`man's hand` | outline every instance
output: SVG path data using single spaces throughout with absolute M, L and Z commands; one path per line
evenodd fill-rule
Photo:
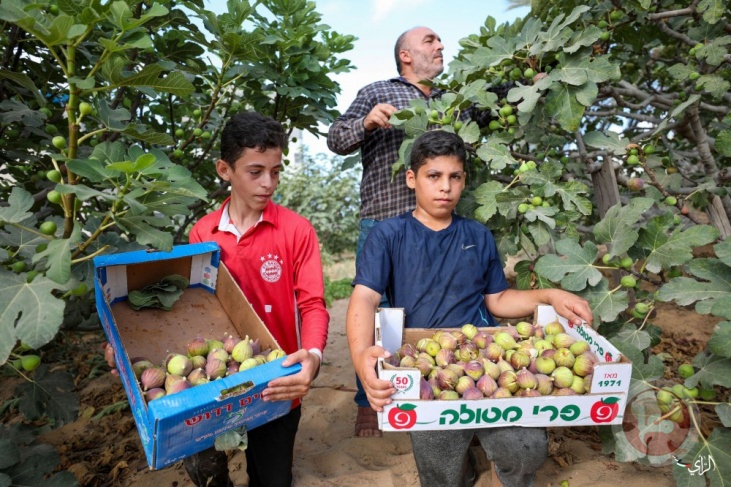
M 373 108 L 365 118 L 363 124 L 367 131 L 372 131 L 379 127 L 386 129 L 392 128 L 389 122 L 390 117 L 398 110 L 392 105 L 385 103 L 380 103 L 373 107 Z
M 108 341 L 102 344 L 104 351 L 105 360 L 111 369 L 111 373 L 114 375 L 120 375 L 116 368 L 116 364 L 115 360 L 114 353 L 112 346 Z
M 590 327 L 593 322 L 593 315 L 589 303 L 585 300 L 569 292 L 559 290 L 555 290 L 556 292 L 551 294 L 550 304 L 554 307 L 557 313 L 562 316 L 575 325 L 580 325 L 585 322 Z
M 272 401 L 291 400 L 304 397 L 308 393 L 311 384 L 318 372 L 320 364 L 320 360 L 318 356 L 304 349 L 301 349 L 296 352 L 287 356 L 282 363 L 282 366 L 288 367 L 296 363 L 300 363 L 302 367 L 301 371 L 296 374 L 275 379 L 269 382 L 266 389 L 262 392 L 262 396 L 265 401 Z
M 392 403 L 391 396 L 397 392 L 393 384 L 389 381 L 378 379 L 375 369 L 376 364 L 379 357 L 388 358 L 391 354 L 381 347 L 377 346 L 368 347 L 355 365 L 356 372 L 360 379 L 370 404 L 375 411 L 382 411 L 384 406 Z

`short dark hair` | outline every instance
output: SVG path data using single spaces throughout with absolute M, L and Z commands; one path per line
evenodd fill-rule
M 409 29 L 401 34 L 397 39 L 395 44 L 394 51 L 395 60 L 398 74 L 401 74 L 402 68 L 402 64 L 400 60 L 400 52 L 403 47 L 406 35 L 413 29 Z
M 235 115 L 230 118 L 222 131 L 220 147 L 221 159 L 233 167 L 234 163 L 238 160 L 245 149 L 253 149 L 261 152 L 271 148 L 279 148 L 284 151 L 287 146 L 287 137 L 281 124 L 273 119 L 255 112 L 244 112 Z
M 419 168 L 425 164 L 429 158 L 430 159 L 440 156 L 454 156 L 464 165 L 466 162 L 466 150 L 465 145 L 460 136 L 454 133 L 441 130 L 432 130 L 424 133 L 417 138 L 411 148 L 410 161 L 410 169 L 417 173 Z

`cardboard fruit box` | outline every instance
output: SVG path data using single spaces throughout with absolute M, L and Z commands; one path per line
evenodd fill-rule
M 249 430 L 289 413 L 291 401 L 263 402 L 260 395 L 267 383 L 275 378 L 296 373 L 302 368 L 299 364 L 286 368 L 282 367 L 280 359 L 146 403 L 142 390 L 132 370 L 131 358 L 144 357 L 156 364 L 162 364 L 169 352 L 186 353 L 188 342 L 197 336 L 221 341 L 227 333 L 258 340 L 263 350 L 280 348 L 220 259 L 220 249 L 214 242 L 175 246 L 171 252 L 139 251 L 101 256 L 94 259 L 96 305 L 105 333 L 114 350 L 116 362 L 140 436 L 148 464 L 152 470 L 165 467 L 195 453 L 213 446 L 215 438 L 226 431 L 244 426 Z M 126 303 L 128 293 L 158 282 L 173 273 L 189 278 L 190 284 L 170 311 L 148 308 L 135 311 Z
M 497 399 L 465 400 L 420 400 L 420 371 L 414 368 L 390 367 L 380 358 L 377 367 L 378 376 L 393 383 L 398 392 L 392 396 L 393 402 L 379 414 L 379 428 L 384 431 L 415 431 L 481 428 L 511 426 L 534 427 L 554 427 L 621 424 L 626 406 L 632 368 L 632 363 L 604 338 L 589 327 L 569 326 L 567 320 L 558 316 L 552 306 L 538 306 L 534 318 L 534 324 L 542 326 L 558 319 L 570 336 L 587 342 L 600 360 L 594 367 L 590 394 L 567 396 L 515 397 Z M 431 337 L 437 329 L 404 328 L 404 309 L 392 308 L 381 308 L 376 315 L 376 342 L 394 355 L 403 343 L 416 344 L 420 338 Z M 492 334 L 499 332 L 500 327 L 480 328 Z

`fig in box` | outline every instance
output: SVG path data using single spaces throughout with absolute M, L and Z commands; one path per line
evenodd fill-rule
M 465 328 L 437 329 L 404 328 L 404 309 L 390 308 L 380 309 L 376 315 L 375 341 L 396 357 L 405 343 L 408 353 L 417 354 L 416 361 L 433 359 L 432 367 L 421 367 L 423 363 L 414 364 L 408 359 L 392 365 L 380 359 L 377 372 L 380 378 L 391 381 L 397 390 L 392 402 L 379 415 L 379 428 L 385 431 L 409 431 L 517 426 L 531 427 L 574 426 L 622 423 L 631 377 L 631 362 L 605 339 L 589 327 L 571 326 L 549 306 L 537 306 L 533 325 L 510 327 L 494 327 L 471 330 L 465 335 Z M 545 334 L 545 326 L 553 322 L 560 322 L 563 335 L 556 341 L 560 348 L 566 348 L 575 342 L 582 346 L 575 347 L 576 355 L 561 352 L 550 375 L 531 371 L 538 353 L 530 340 L 524 338 L 526 332 Z M 499 343 L 502 353 L 488 358 L 487 348 L 475 347 L 473 341 L 479 337 L 486 347 Z M 472 362 L 482 363 L 484 371 L 473 371 Z M 516 359 L 523 354 L 527 354 L 530 362 Z M 481 372 L 480 380 L 487 377 L 481 385 L 474 372 Z M 450 334 L 458 340 L 445 339 L 444 334 Z M 549 379 L 546 390 L 539 385 Z M 473 340 L 464 336 L 473 335 Z M 441 399 L 426 399 L 435 396 Z
M 259 396 L 268 383 L 275 378 L 296 373 L 302 368 L 299 364 L 286 368 L 281 366 L 282 358 L 147 402 L 133 370 L 131 358 L 144 357 L 154 364 L 163 365 L 170 352 L 186 354 L 188 343 L 196 337 L 221 340 L 230 335 L 258 339 L 261 350 L 280 348 L 220 259 L 220 249 L 214 242 L 175 246 L 171 252 L 140 251 L 101 256 L 94 259 L 96 305 L 106 335 L 113 348 L 116 361 L 150 468 L 159 469 L 212 446 L 217 436 L 231 429 L 245 427 L 249 430 L 289 413 L 291 401 L 263 402 Z M 154 284 L 171 275 L 181 275 L 190 281 L 170 311 L 148 308 L 133 310 L 127 302 L 128 293 Z

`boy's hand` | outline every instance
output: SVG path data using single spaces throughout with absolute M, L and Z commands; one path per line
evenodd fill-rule
M 550 304 L 555 308 L 558 314 L 564 317 L 571 323 L 575 325 L 581 325 L 585 323 L 590 327 L 593 322 L 593 315 L 589 303 L 585 300 L 569 292 L 556 290 L 558 291 Z
M 104 351 L 105 360 L 111 369 L 111 373 L 114 375 L 119 375 L 117 368 L 116 370 L 116 365 L 113 348 L 109 342 L 106 342 L 101 345 Z
M 293 400 L 304 397 L 308 392 L 312 382 L 318 373 L 320 364 L 320 360 L 318 356 L 304 349 L 301 349 L 296 352 L 287 356 L 282 362 L 282 366 L 288 367 L 296 363 L 300 363 L 302 367 L 301 371 L 293 375 L 278 378 L 269 382 L 266 389 L 262 393 L 263 400 L 268 401 Z
M 391 354 L 380 346 L 371 346 L 365 350 L 359 362 L 355 367 L 369 401 L 373 409 L 379 412 L 383 410 L 383 406 L 392 403 L 391 396 L 397 392 L 393 384 L 389 381 L 378 379 L 375 368 L 378 357 L 388 358 Z

